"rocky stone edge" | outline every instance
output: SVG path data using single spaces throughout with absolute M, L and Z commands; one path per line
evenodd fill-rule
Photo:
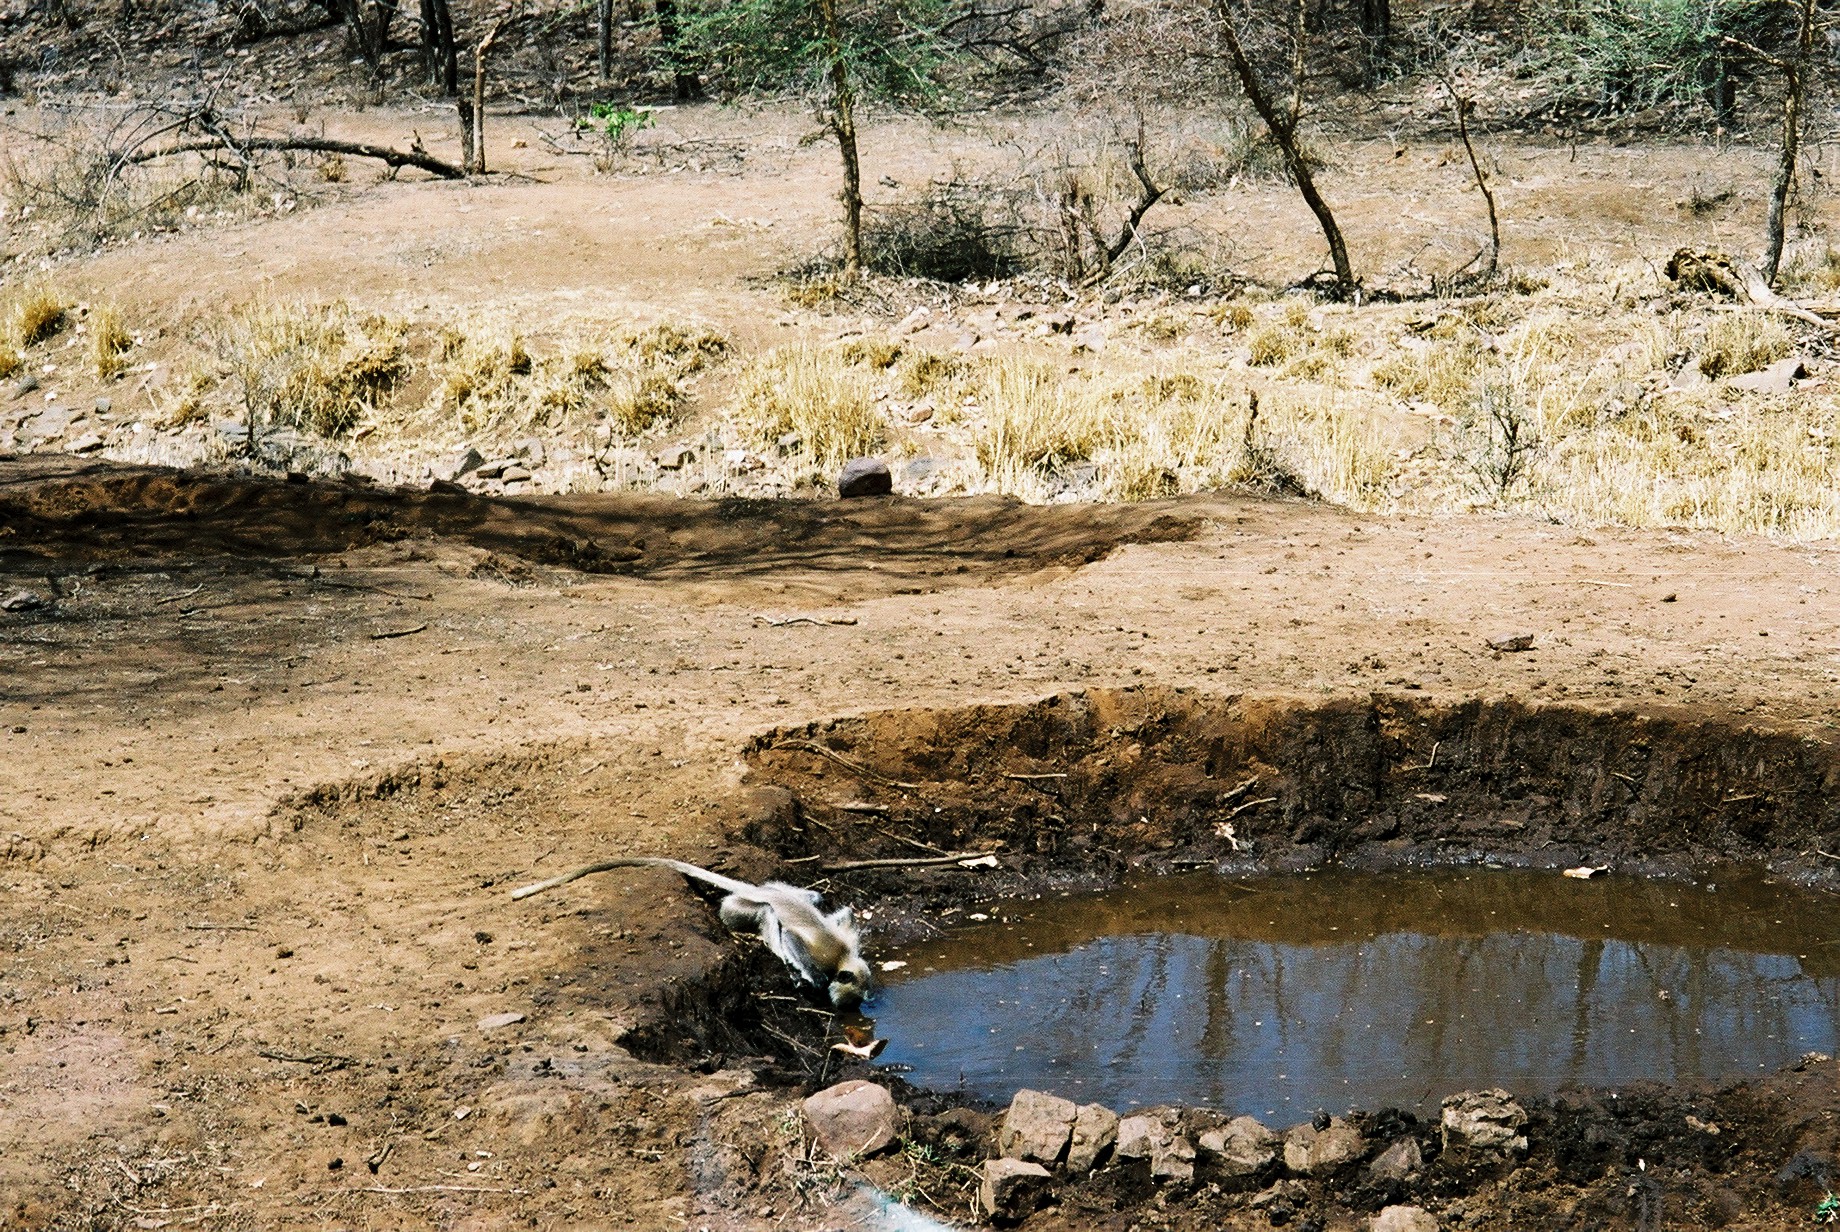
M 1308 1203 L 1305 1182 L 1337 1178 L 1368 1184 L 1375 1190 L 1401 1195 L 1424 1174 L 1425 1162 L 1417 1137 L 1409 1132 L 1370 1137 L 1350 1119 L 1323 1115 L 1278 1133 L 1249 1116 L 1228 1117 L 1205 1109 L 1155 1108 L 1122 1115 L 1100 1104 L 1082 1104 L 1041 1091 L 1019 1090 L 998 1125 L 980 1168 L 979 1205 L 984 1219 L 1002 1226 L 1018 1226 L 1064 1191 L 1109 1170 L 1136 1186 L 1175 1188 L 1199 1182 L 1253 1193 L 1249 1205 L 1281 1225 Z M 803 1101 L 803 1122 L 820 1151 L 835 1160 L 862 1158 L 897 1145 L 906 1130 L 902 1110 L 885 1088 L 860 1078 L 822 1090 Z M 1472 1169 L 1511 1165 L 1528 1154 L 1527 1111 L 1508 1091 L 1492 1089 L 1454 1094 L 1442 1102 L 1437 1130 L 1441 1154 Z M 1436 1232 L 1438 1219 L 1420 1206 L 1396 1203 L 1383 1206 L 1371 1222 L 1372 1232 Z

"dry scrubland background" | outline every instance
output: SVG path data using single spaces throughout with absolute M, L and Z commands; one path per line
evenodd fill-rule
M 1510 508 L 1571 523 L 1706 527 L 1820 538 L 1840 527 L 1840 465 L 1823 330 L 1673 286 L 1661 269 L 1679 244 L 1754 253 L 1769 185 L 1776 86 L 1754 69 L 1723 121 L 1690 90 L 1607 99 L 1578 53 L 1517 12 L 1398 5 L 1393 60 L 1352 86 L 1347 16 L 1331 4 L 1312 46 L 1303 136 L 1370 292 L 1406 302 L 1328 303 L 1291 287 L 1323 262 L 1322 242 L 1261 129 L 1213 67 L 1155 78 L 1104 76 L 1136 42 L 1157 45 L 1152 5 L 1065 25 L 1053 70 L 1001 76 L 981 100 L 960 92 L 936 122 L 871 106 L 862 121 L 871 265 L 888 269 L 852 286 L 835 276 L 835 150 L 798 102 L 675 103 L 618 139 L 570 125 L 594 95 L 627 103 L 667 84 L 644 58 L 652 30 L 624 26 L 609 85 L 595 77 L 587 10 L 531 14 L 490 78 L 489 179 L 450 183 L 333 152 L 171 158 L 128 169 L 106 158 L 206 104 L 220 129 L 344 137 L 454 157 L 458 128 L 410 49 L 344 64 L 339 27 L 276 38 L 186 9 L 163 41 L 139 9 L 123 29 L 148 55 L 117 55 L 109 14 L 82 14 L 73 28 L 34 7 L 11 13 L 4 188 L 0 448 L 60 448 L 128 460 L 358 473 L 397 483 L 448 477 L 487 491 L 658 490 L 769 496 L 821 491 L 849 455 L 887 456 L 901 491 L 1124 501 L 1240 484 L 1388 513 Z M 1819 107 L 1793 203 L 1781 289 L 1819 309 L 1840 284 Z M 1057 229 L 1056 203 L 1072 184 L 1109 237 L 1139 192 L 1130 157 L 1135 148 L 1167 191 L 1103 279 Z M 1488 224 L 1438 76 L 1447 72 L 1476 106 L 1476 145 L 1502 217 L 1502 270 L 1476 278 Z M 1746 390 L 1730 380 L 1797 355 L 1807 376 Z M 967 275 L 952 281 L 899 274 L 901 267 Z M 1436 45 L 1427 23 L 1464 18 Z

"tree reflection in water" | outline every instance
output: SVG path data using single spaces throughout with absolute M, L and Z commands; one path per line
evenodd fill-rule
M 1810 1050 L 1835 1051 L 1840 1009 L 1840 946 L 1825 898 L 1737 875 L 1708 887 L 1613 877 L 1578 883 L 1551 874 L 1471 870 L 1224 880 L 1207 875 L 1160 879 L 1103 894 L 1015 904 L 993 921 L 908 950 L 873 1010 L 891 1045 L 882 1062 L 913 1066 L 912 1081 L 941 1090 L 959 1086 L 1001 1100 L 1023 1085 L 1112 1106 L 1191 1103 L 1287 1121 L 1321 1108 L 1430 1107 L 1452 1091 L 1498 1084 L 1531 1095 L 1570 1086 L 1612 1087 L 1635 1080 L 1720 1080 L 1779 1066 Z

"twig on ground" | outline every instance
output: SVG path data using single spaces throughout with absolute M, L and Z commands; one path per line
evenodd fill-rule
M 204 584 L 200 583 L 190 590 L 157 599 L 155 605 L 163 605 L 175 602 L 196 594 L 204 589 Z
M 1228 813 L 1224 820 L 1229 820 L 1249 810 L 1265 804 L 1276 802 L 1280 797 L 1266 797 L 1245 802 L 1236 807 Z
M 370 640 L 385 640 L 408 636 L 422 632 L 429 628 L 429 624 L 425 622 L 415 626 L 369 634 Z
M 207 921 L 186 923 L 185 928 L 196 931 L 257 931 L 256 926 L 245 924 L 219 923 Z
M 411 166 L 444 179 L 465 179 L 465 173 L 461 168 L 420 151 L 404 151 L 373 144 L 304 136 L 235 138 L 227 136 L 187 139 L 152 149 L 139 149 L 119 159 L 122 165 L 140 164 L 181 153 L 225 150 L 239 156 L 254 152 L 295 151 L 330 153 L 376 159 L 396 168 Z
M 966 861 L 988 858 L 994 860 L 994 852 L 967 851 L 931 857 L 900 857 L 849 861 L 822 865 L 819 871 L 827 873 L 890 868 L 937 868 L 957 866 L 965 866 Z
M 918 784 L 892 779 L 857 763 L 814 741 L 792 740 L 770 746 L 776 750 L 791 750 L 808 752 L 832 761 L 860 777 L 870 781 L 904 790 L 919 790 Z
M 757 614 L 753 619 L 755 624 L 779 627 L 802 624 L 841 626 L 854 626 L 858 624 L 858 619 L 854 617 L 821 618 L 801 615 L 783 618 L 775 618 Z

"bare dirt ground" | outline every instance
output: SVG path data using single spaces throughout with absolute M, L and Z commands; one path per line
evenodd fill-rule
M 864 1219 L 837 1177 L 794 1168 L 800 1044 L 721 1039 L 691 1003 L 734 973 L 736 948 L 705 905 L 666 876 L 603 877 L 552 897 L 512 905 L 507 887 L 612 852 L 665 853 L 757 877 L 775 873 L 785 805 L 743 759 L 760 733 L 853 715 L 1033 701 L 1070 690 L 1155 685 L 1250 697 L 1500 699 L 1625 708 L 1785 733 L 1831 763 L 1840 680 L 1836 546 L 1674 531 L 1584 529 L 1510 517 L 1390 518 L 1228 494 L 1141 505 L 1032 508 L 998 500 L 695 504 L 628 495 L 511 498 L 161 472 L 49 453 L 0 459 L 0 598 L 28 590 L 42 602 L 0 615 L 0 1196 L 0 1227 L 836 1227 Z M 498 165 L 545 182 L 363 184 L 291 213 L 135 240 L 56 267 L 68 287 L 127 305 L 151 363 L 166 363 L 200 318 L 237 299 L 337 294 L 374 306 L 491 305 L 545 319 L 567 309 L 706 317 L 747 347 L 861 324 L 793 310 L 765 277 L 812 250 L 830 219 L 828 152 L 801 148 L 798 117 L 727 115 L 709 124 L 753 127 L 753 169 L 598 179 L 546 152 L 535 122 L 494 129 Z M 1636 153 L 1606 145 L 1509 153 L 1510 263 L 1644 264 L 1688 240 L 1736 245 L 1759 205 L 1743 192 L 1699 216 L 1675 206 L 1750 156 L 1688 145 Z M 1796 1152 L 1833 1147 L 1834 1069 L 1827 1061 L 1727 1097 L 1728 1152 L 1680 1162 L 1681 1220 L 1764 1229 L 1805 1217 L 1825 1182 Z M 1344 221 L 1378 269 L 1476 232 L 1475 208 L 1446 152 L 1388 146 L 1350 146 Z M 1583 1184 L 1431 1194 L 1452 1226 L 1655 1227 L 1644 1142 L 1600 1143 L 1613 1160 Z M 1168 1204 L 1123 1192 L 1067 1201 L 1046 1227 L 1265 1225 L 1239 1194 Z M 1251 185 L 1232 203 L 1248 270 L 1294 278 L 1313 246 L 1283 187 Z M 939 169 L 945 146 L 893 125 L 874 172 L 905 182 Z M 400 140 L 420 119 L 372 111 L 339 126 Z M 1317 1193 L 1299 1218 L 1360 1227 L 1355 1208 Z M 942 1210 L 965 1215 L 959 1174 L 927 1164 Z M 105 391 L 66 366 L 59 394 L 81 405 Z M 153 373 L 116 398 L 154 410 Z M 865 1174 L 899 1192 L 903 1156 Z M 1535 648 L 1504 655 L 1488 639 L 1521 633 Z M 1651 1105 L 1679 1133 L 1672 1096 Z
M 1159 506 L 1057 508 L 911 503 L 670 509 L 619 497 L 483 502 L 268 482 L 149 483 L 107 468 L 22 460 L 4 464 L 4 588 L 57 596 L 51 609 L 5 616 L 6 941 L 0 1181 L 7 1226 L 602 1226 L 836 1226 L 836 1210 L 775 1191 L 739 1204 L 735 1165 L 713 1166 L 709 1118 L 745 1106 L 769 1122 L 777 1096 L 741 1096 L 747 1062 L 708 1076 L 636 1060 L 620 1041 L 670 1007 L 671 988 L 700 980 L 728 944 L 708 909 L 666 877 L 603 878 L 555 898 L 511 905 L 508 884 L 615 850 L 720 862 L 761 805 L 741 792 L 741 751 L 763 730 L 874 710 L 1031 700 L 1070 688 L 1148 683 L 1328 698 L 1387 693 L 1679 708 L 1831 742 L 1840 678 L 1833 549 L 1701 536 L 1578 532 L 1516 520 L 1382 521 L 1309 505 L 1218 497 Z M 540 560 L 553 535 L 631 544 L 642 526 L 647 547 L 626 576 L 585 573 Z M 1484 643 L 1504 630 L 1535 633 L 1535 651 L 1500 656 Z M 480 1022 L 507 1011 L 526 1018 L 489 1031 Z

